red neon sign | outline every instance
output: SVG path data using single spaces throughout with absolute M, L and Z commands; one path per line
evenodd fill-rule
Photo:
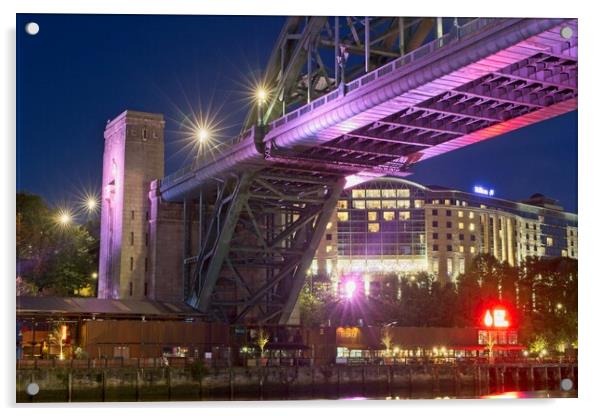
M 486 327 L 505 328 L 509 327 L 509 322 L 507 318 L 507 312 L 505 309 L 495 308 L 492 312 L 489 308 L 486 312 L 483 319 L 483 322 Z

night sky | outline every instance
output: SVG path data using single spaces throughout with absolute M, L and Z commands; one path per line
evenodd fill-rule
M 285 17 L 179 16 L 28 15 L 17 15 L 17 190 L 42 194 L 52 205 L 71 199 L 85 188 L 99 190 L 102 166 L 103 132 L 106 122 L 126 109 L 163 113 L 166 119 L 166 174 L 174 171 L 183 163 L 185 155 L 181 148 L 183 114 L 212 110 L 222 120 L 223 137 L 237 135 L 246 113 L 246 89 L 265 66 Z M 470 191 L 475 184 L 494 188 L 498 197 L 519 200 L 538 192 L 559 200 L 567 211 L 577 212 L 577 113 L 573 112 L 415 165 L 410 179 L 427 185 L 434 184 Z M 40 24 L 40 32 L 35 36 L 28 35 L 22 30 L 29 20 Z

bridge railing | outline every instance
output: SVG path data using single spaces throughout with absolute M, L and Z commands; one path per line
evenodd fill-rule
M 206 164 L 213 161 L 213 156 L 206 156 L 198 158 L 191 163 L 164 177 L 161 181 L 161 186 L 169 186 L 176 182 L 181 180 Z M 250 137 L 252 133 L 252 129 L 249 129 L 233 138 L 219 144 L 220 146 L 228 148 Z
M 432 53 L 441 48 L 457 41 L 462 40 L 476 33 L 485 27 L 490 26 L 503 20 L 499 18 L 476 18 L 439 38 L 432 41 L 360 77 L 345 84 L 344 89 L 338 88 L 291 112 L 269 123 L 269 130 L 276 128 L 326 104 L 343 97 L 348 93 L 378 80 L 394 71 L 410 64 Z M 208 157 L 202 157 L 165 177 L 161 181 L 161 186 L 169 186 L 184 179 L 193 172 L 212 160 Z M 252 128 L 224 143 L 221 146 L 230 147 L 242 141 L 250 135 Z
M 457 28 L 457 30 L 449 32 L 443 36 L 432 41 L 358 78 L 345 84 L 345 93 L 348 93 L 373 82 L 387 75 L 392 72 L 410 64 L 421 58 L 431 54 L 437 50 L 458 40 L 462 40 L 484 28 L 503 19 L 497 18 L 477 18 Z M 295 119 L 304 114 L 338 98 L 343 95 L 339 88 L 275 120 L 269 124 L 270 129 L 279 127 Z

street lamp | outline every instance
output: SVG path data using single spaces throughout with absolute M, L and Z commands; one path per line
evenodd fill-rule
M 86 202 L 86 206 L 88 211 L 90 212 L 94 212 L 96 209 L 98 204 L 96 198 L 92 197 L 89 197 Z
M 97 279 L 98 275 L 96 272 L 93 272 L 91 275 L 91 276 L 93 279 Z
M 207 141 L 211 136 L 211 132 L 208 128 L 204 127 L 200 127 L 197 131 L 196 135 L 197 141 L 201 144 Z
M 258 124 L 260 127 L 263 123 L 263 106 L 266 102 L 269 96 L 269 91 L 265 87 L 260 85 L 256 88 L 255 93 L 255 98 L 257 102 L 258 107 L 257 111 L 258 115 Z

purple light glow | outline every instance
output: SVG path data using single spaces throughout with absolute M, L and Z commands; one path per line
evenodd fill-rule
M 355 293 L 357 286 L 355 282 L 356 281 L 350 280 L 345 283 L 345 292 L 346 296 L 348 299 L 352 299 Z

